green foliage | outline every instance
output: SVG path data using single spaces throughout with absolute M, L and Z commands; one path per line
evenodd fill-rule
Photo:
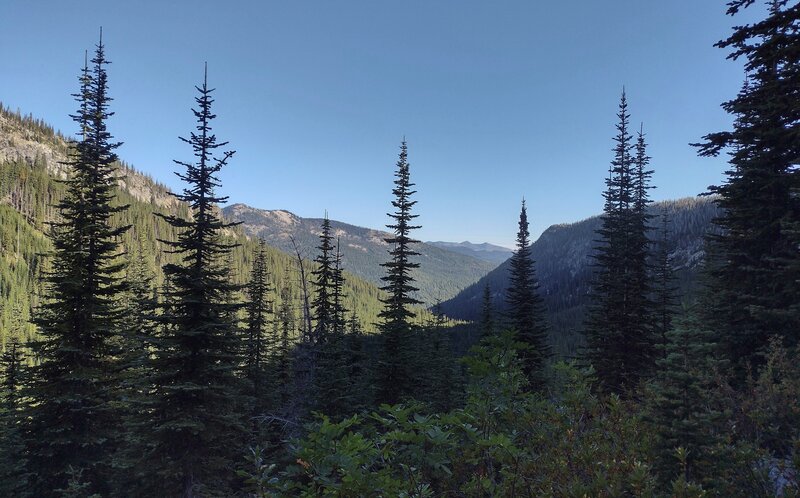
M 596 232 L 600 239 L 595 256 L 595 272 L 591 291 L 593 301 L 587 317 L 585 359 L 593 366 L 600 387 L 611 392 L 621 393 L 636 386 L 640 378 L 646 377 L 651 368 L 654 355 L 651 330 L 652 308 L 647 261 L 649 240 L 647 234 L 649 216 L 645 210 L 649 202 L 647 197 L 648 181 L 651 172 L 646 170 L 649 159 L 646 155 L 644 137 L 640 131 L 635 148 L 629 130 L 629 116 L 625 92 L 623 91 L 619 107 L 614 153 L 606 183 L 604 213 L 602 217 L 602 227 Z
M 744 379 L 748 364 L 758 367 L 763 364 L 769 337 L 778 334 L 790 345 L 800 344 L 800 311 L 797 298 L 800 293 L 800 257 L 796 227 L 800 214 L 800 198 L 797 194 L 800 183 L 796 159 L 800 151 L 796 137 L 800 126 L 796 117 L 800 103 L 796 89 L 800 81 L 798 70 L 800 35 L 797 28 L 800 6 L 787 0 L 769 1 L 767 17 L 757 22 L 736 27 L 730 37 L 717 43 L 718 47 L 730 50 L 729 59 L 743 59 L 746 76 L 745 85 L 735 98 L 721 105 L 735 119 L 732 130 L 708 134 L 698 146 L 700 155 L 712 157 L 724 152 L 731 156 L 725 182 L 709 189 L 717 195 L 722 214 L 714 221 L 722 230 L 710 238 L 709 291 L 705 300 L 705 319 L 710 327 L 721 334 L 719 339 L 740 382 Z M 753 5 L 753 0 L 734 0 L 728 3 L 728 14 L 732 16 Z
M 226 146 L 211 131 L 210 121 L 216 116 L 211 112 L 211 92 L 204 77 L 196 102 L 197 131 L 184 141 L 192 147 L 195 159 L 193 163 L 175 161 L 186 169 L 180 176 L 188 185 L 175 197 L 191 206 L 191 217 L 166 216 L 165 220 L 179 231 L 177 240 L 162 241 L 181 259 L 179 264 L 165 264 L 164 271 L 170 285 L 163 293 L 163 309 L 158 318 L 163 327 L 154 341 L 154 357 L 151 363 L 153 410 L 147 416 L 151 423 L 153 447 L 144 459 L 150 470 L 139 490 L 185 496 L 230 493 L 233 476 L 228 463 L 232 454 L 244 444 L 245 429 L 240 413 L 246 408 L 241 377 L 236 374 L 243 361 L 236 324 L 239 307 L 232 296 L 240 288 L 231 282 L 225 260 L 235 245 L 221 241 L 221 233 L 232 225 L 223 222 L 213 204 L 226 200 L 214 194 L 219 184 L 216 176 L 234 153 L 229 151 L 216 156 L 216 149 Z
M 723 441 L 721 422 L 725 414 L 719 400 L 710 399 L 710 395 L 714 390 L 719 368 L 710 334 L 696 323 L 684 323 L 667 333 L 664 357 L 658 361 L 658 372 L 654 382 L 649 419 L 653 422 L 656 437 L 655 450 L 658 473 L 665 483 L 682 476 L 690 481 L 701 482 L 710 476 L 718 474 L 717 464 L 721 456 L 718 452 Z M 683 452 L 675 452 L 679 447 Z
M 123 261 L 120 257 L 119 238 L 129 227 L 115 224 L 114 214 L 124 211 L 125 206 L 114 205 L 117 156 L 113 153 L 117 147 L 106 127 L 106 120 L 113 114 L 108 109 L 110 99 L 107 93 L 106 61 L 101 40 L 96 49 L 91 68 L 86 64 L 80 78 L 80 90 L 75 96 L 80 108 L 73 117 L 81 133 L 67 162 L 68 176 L 64 183 L 66 191 L 58 206 L 60 218 L 51 224 L 50 234 L 53 245 L 52 269 L 44 277 L 47 298 L 36 311 L 34 318 L 40 336 L 31 346 L 39 362 L 32 368 L 30 382 L 24 396 L 32 400 L 26 414 L 25 439 L 28 472 L 38 477 L 31 480 L 29 491 L 37 496 L 52 496 L 54 491 L 67 485 L 69 470 L 82 472 L 91 491 L 104 491 L 110 473 L 109 464 L 116 435 L 114 429 L 115 410 L 111 394 L 116 378 L 113 364 L 117 353 L 113 339 L 118 335 L 122 314 L 119 299 L 125 285 L 122 279 Z
M 517 247 L 510 261 L 509 286 L 507 290 L 508 316 L 511 327 L 515 330 L 519 340 L 528 346 L 522 352 L 523 369 L 534 388 L 540 388 L 543 381 L 542 377 L 546 359 L 550 356 L 551 347 L 547 342 L 548 329 L 543 302 L 538 290 L 539 285 L 535 272 L 535 265 L 530 252 L 529 231 L 525 202 L 523 199 L 519 220 L 519 230 L 517 236 Z
M 407 159 L 407 145 L 404 139 L 401 145 L 394 182 L 395 186 L 392 192 L 395 198 L 392 202 L 395 212 L 390 215 L 394 222 L 386 226 L 395 233 L 385 240 L 390 246 L 390 261 L 382 264 L 386 269 L 386 275 L 382 280 L 387 284 L 381 289 L 389 295 L 383 300 L 384 308 L 379 315 L 380 320 L 379 329 L 383 338 L 383 353 L 377 369 L 378 399 L 383 402 L 394 403 L 413 395 L 420 373 L 416 367 L 419 363 L 413 345 L 413 334 L 414 328 L 411 321 L 415 313 L 408 307 L 421 303 L 412 296 L 417 291 L 411 271 L 419 267 L 419 263 L 414 262 L 410 259 L 419 254 L 412 249 L 412 244 L 419 242 L 410 237 L 411 231 L 420 227 L 411 224 L 418 215 L 411 214 L 411 210 L 417 201 L 411 199 L 414 184 L 410 180 L 410 168 Z
M 334 422 L 324 416 L 309 428 L 308 435 L 292 445 L 291 463 L 279 470 L 265 466 L 263 460 L 249 476 L 252 485 L 266 496 L 359 496 L 373 494 L 388 496 L 512 496 L 519 494 L 538 496 L 653 496 L 654 482 L 646 464 L 640 421 L 627 403 L 615 398 L 603 400 L 591 394 L 584 376 L 572 367 L 561 364 L 554 373 L 554 402 L 527 393 L 518 353 L 521 346 L 510 332 L 489 338 L 466 361 L 472 377 L 466 407 L 446 413 L 428 414 L 422 405 L 385 405 L 377 412 Z

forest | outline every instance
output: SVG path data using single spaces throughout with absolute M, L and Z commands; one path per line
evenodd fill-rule
M 225 215 L 220 172 L 237 160 L 227 141 L 216 137 L 213 78 L 207 67 L 194 89 L 193 126 L 181 139 L 186 155 L 173 163 L 183 188 L 175 193 L 118 158 L 119 140 L 107 126 L 114 113 L 103 35 L 77 75 L 73 137 L 60 134 L 42 120 L 0 107 L 0 496 L 19 497 L 496 497 L 800 497 L 800 80 L 800 3 L 771 0 L 763 19 L 737 27 L 716 45 L 731 59 L 743 61 L 746 73 L 740 92 L 721 106 L 734 119 L 731 129 L 710 132 L 692 145 L 700 156 L 729 158 L 724 180 L 699 199 L 654 203 L 649 135 L 634 122 L 625 89 L 619 99 L 604 191 L 602 215 L 568 227 L 553 227 L 533 242 L 525 199 L 520 205 L 514 253 L 507 261 L 444 303 L 426 289 L 456 287 L 422 271 L 416 189 L 412 174 L 413 143 L 403 138 L 394 161 L 394 183 L 386 193 L 388 217 L 382 270 L 347 271 L 361 260 L 346 262 L 338 222 L 321 217 L 315 239 L 290 237 L 276 248 Z M 727 13 L 734 20 L 755 0 L 730 0 Z M 453 271 L 439 258 L 437 271 Z

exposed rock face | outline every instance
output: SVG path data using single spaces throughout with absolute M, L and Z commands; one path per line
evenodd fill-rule
M 0 112 L 0 163 L 21 161 L 31 165 L 38 161 L 43 163 L 51 174 L 58 178 L 65 178 L 69 167 L 63 163 L 69 159 L 70 140 L 58 132 L 54 132 L 42 124 L 33 125 L 22 120 L 32 120 L 17 115 Z M 147 176 L 122 163 L 120 169 L 119 186 L 138 200 L 145 202 L 152 202 L 163 207 L 177 207 L 178 201 L 168 193 L 168 189 Z

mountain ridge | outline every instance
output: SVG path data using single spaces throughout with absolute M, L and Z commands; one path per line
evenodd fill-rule
M 499 265 L 507 259 L 513 254 L 513 250 L 505 247 L 485 242 L 481 243 L 473 243 L 468 241 L 458 242 L 436 241 L 430 241 L 425 243 L 448 250 L 461 253 Z
M 414 250 L 421 254 L 414 259 L 421 267 L 414 271 L 415 285 L 420 289 L 416 296 L 430 307 L 439 300 L 448 299 L 489 272 L 495 265 L 470 255 L 462 254 L 425 243 L 414 244 Z M 269 244 L 287 252 L 293 252 L 292 236 L 304 252 L 312 253 L 317 244 L 322 218 L 305 218 L 285 209 L 270 210 L 257 208 L 241 203 L 233 203 L 222 208 L 227 220 L 239 222 L 246 233 L 251 236 L 262 238 Z M 388 261 L 389 245 L 384 240 L 392 235 L 388 232 L 331 219 L 332 236 L 342 242 L 343 268 L 380 287 L 385 272 L 381 264 Z
M 531 246 L 537 276 L 551 327 L 551 340 L 560 355 L 568 356 L 574 354 L 581 345 L 582 322 L 589 300 L 592 268 L 590 259 L 596 245 L 596 231 L 601 225 L 601 216 L 597 215 L 572 223 L 562 223 L 549 226 Z M 711 222 L 719 213 L 713 197 L 701 196 L 653 203 L 648 210 L 655 217 L 650 224 L 657 228 L 650 233 L 656 239 L 660 229 L 659 215 L 665 208 L 669 219 L 668 229 L 669 235 L 668 249 L 681 293 L 685 300 L 691 300 L 697 287 L 697 280 L 704 256 L 704 236 L 712 226 Z M 489 284 L 494 308 L 501 313 L 505 308 L 505 292 L 508 286 L 508 259 L 480 280 L 441 305 L 443 313 L 452 318 L 473 321 L 479 318 L 484 287 Z

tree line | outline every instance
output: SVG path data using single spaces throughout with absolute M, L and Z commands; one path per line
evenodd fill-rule
M 722 106 L 736 118 L 732 130 L 709 134 L 697 146 L 701 155 L 731 154 L 725 183 L 711 188 L 723 210 L 716 223 L 720 230 L 708 236 L 703 295 L 687 309 L 680 309 L 666 238 L 667 217 L 657 220 L 648 212 L 651 171 L 644 129 L 632 130 L 626 93 L 621 96 L 597 242 L 585 347 L 578 362 L 564 363 L 553 357 L 530 244 L 527 204 L 522 202 L 504 314 L 494 311 L 488 286 L 482 302 L 479 342 L 457 361 L 438 305 L 425 325 L 415 322 L 415 204 L 406 140 L 401 141 L 394 182 L 388 257 L 376 334 L 365 334 L 355 313 L 346 306 L 340 249 L 325 216 L 313 267 L 296 251 L 301 287 L 270 288 L 265 244 L 257 246 L 248 283 L 243 287 L 232 280 L 229 256 L 237 245 L 222 236 L 235 225 L 220 218 L 217 173 L 236 156 L 213 132 L 213 99 L 206 72 L 195 97 L 196 128 L 183 140 L 193 152 L 192 161 L 175 161 L 185 188 L 174 196 L 189 207 L 185 215 L 157 214 L 178 236 L 161 241 L 173 258 L 163 266 L 164 282 L 155 286 L 145 264 L 125 255 L 119 239 L 130 227 L 114 220 L 127 206 L 116 201 L 117 144 L 105 125 L 111 113 L 103 38 L 80 74 L 75 119 L 79 132 L 69 156 L 65 193 L 48 233 L 54 249 L 42 282 L 46 298 L 32 313 L 38 336 L 26 345 L 12 340 L 3 353 L 3 492 L 23 496 L 366 496 L 797 496 L 800 461 L 800 373 L 796 363 L 800 322 L 800 188 L 796 134 L 800 6 L 773 0 L 765 20 L 738 28 L 717 45 L 746 60 L 747 82 L 736 97 Z M 735 0 L 728 5 L 732 16 L 753 1 Z M 289 307 L 291 293 L 299 293 L 299 315 Z

